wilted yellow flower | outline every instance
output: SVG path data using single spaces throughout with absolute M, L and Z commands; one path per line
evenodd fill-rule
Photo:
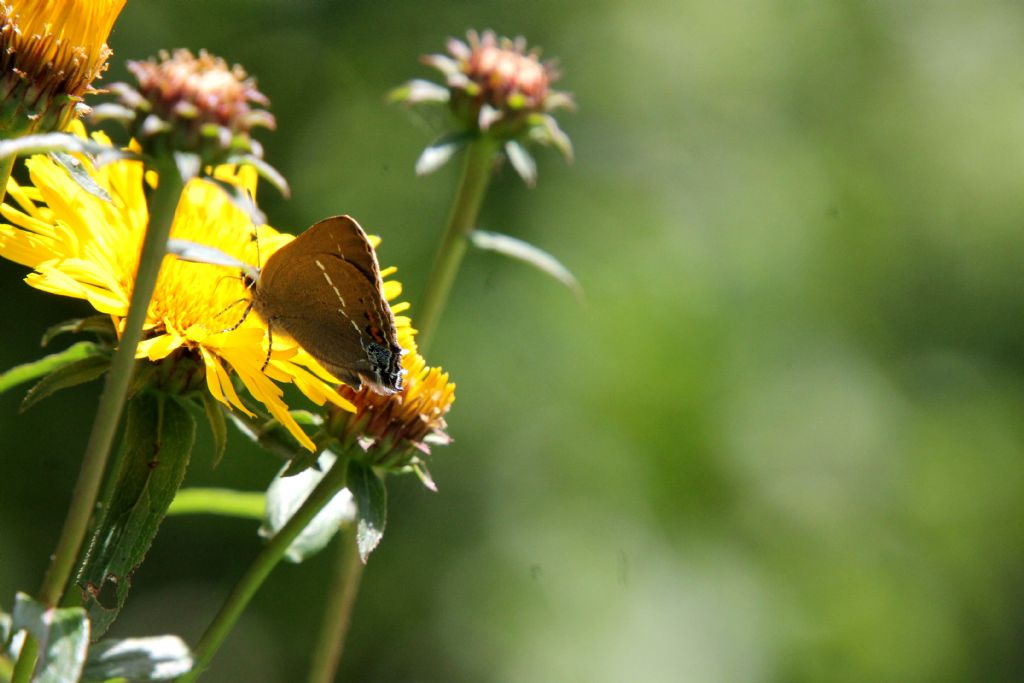
M 118 327 L 126 316 L 148 215 L 144 194 L 144 174 L 142 162 L 123 160 L 96 169 L 85 157 L 79 157 L 98 187 L 109 196 L 109 201 L 85 190 L 49 157 L 40 155 L 26 160 L 32 185 L 24 186 L 8 181 L 8 202 L 0 211 L 12 225 L 0 225 L 0 256 L 34 269 L 25 281 L 43 291 L 87 300 L 97 310 L 111 316 Z M 216 399 L 246 414 L 252 415 L 236 392 L 231 375 L 236 374 L 250 394 L 264 404 L 269 412 L 311 451 L 315 446 L 290 415 L 279 383 L 292 383 L 317 405 L 329 402 L 343 411 L 355 408 L 334 389 L 337 381 L 291 340 L 274 335 L 271 361 L 263 371 L 267 351 L 266 326 L 253 314 L 235 330 L 224 331 L 238 322 L 243 306 L 232 304 L 250 297 L 238 272 L 233 269 L 166 258 L 150 306 L 137 357 L 159 362 L 180 349 L 205 367 L 205 386 Z M 196 179 L 188 182 L 177 209 L 171 231 L 173 237 L 211 246 L 248 264 L 259 266 L 251 219 L 229 199 L 223 189 L 208 181 Z M 216 168 L 215 177 L 255 193 L 257 173 L 248 166 Z M 266 225 L 258 227 L 258 251 L 263 261 L 293 238 Z M 400 340 L 411 337 L 409 318 L 396 316 Z M 401 284 L 389 279 L 383 286 L 389 301 L 401 293 Z M 93 134 L 98 142 L 109 143 L 102 134 Z M 401 312 L 406 307 L 398 303 L 392 309 Z M 386 277 L 395 272 L 386 268 L 381 274 Z
M 62 130 L 74 115 L 76 106 L 90 89 L 90 85 L 106 68 L 111 51 L 106 43 L 113 25 L 124 5 L 124 0 L 17 0 L 0 4 L 0 137 L 11 137 L 38 131 Z
M 417 350 L 412 329 L 406 322 L 399 330 L 399 344 L 407 351 L 401 360 L 406 374 L 401 391 L 391 395 L 382 395 L 365 386 L 358 391 L 346 386 L 339 387 L 339 392 L 356 407 L 353 413 L 332 410 L 329 425 L 332 432 L 345 444 L 356 443 L 362 448 L 370 465 L 396 471 L 413 469 L 430 488 L 434 488 L 421 456 L 430 454 L 430 444 L 446 444 L 451 441 L 446 432 L 445 416 L 454 401 L 455 384 L 449 382 L 449 375 L 439 368 L 429 367 Z

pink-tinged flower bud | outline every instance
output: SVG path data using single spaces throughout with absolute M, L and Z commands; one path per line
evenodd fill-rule
M 274 129 L 275 118 L 263 108 L 269 106 L 269 101 L 256 87 L 255 83 L 240 65 L 230 66 L 222 59 L 201 50 L 197 57 L 184 48 L 171 53 L 162 52 L 155 59 L 128 62 L 128 68 L 138 82 L 134 85 L 119 83 L 111 87 L 119 98 L 120 110 L 104 109 L 101 113 L 123 119 L 144 151 L 163 153 L 173 150 L 197 153 L 204 164 L 231 163 L 239 156 L 262 157 L 260 144 L 249 136 L 255 127 Z
M 572 156 L 572 144 L 550 112 L 574 108 L 572 97 L 566 92 L 555 90 L 550 85 L 560 77 L 553 61 L 540 61 L 540 49 L 528 49 L 525 38 L 500 38 L 490 29 L 482 34 L 469 30 L 466 42 L 452 38 L 447 41 L 447 54 L 424 55 L 422 62 L 440 71 L 446 77 L 443 85 L 420 79 L 410 81 L 392 92 L 390 99 L 408 104 L 446 103 L 459 123 L 459 130 L 441 137 L 428 151 L 437 150 L 422 159 L 418 171 L 428 172 L 440 166 L 465 138 L 486 135 L 503 143 L 511 161 L 527 182 L 533 182 L 533 161 L 522 143 L 535 142 L 556 147 L 570 161 Z

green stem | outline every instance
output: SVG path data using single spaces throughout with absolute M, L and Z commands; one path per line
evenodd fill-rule
M 177 679 L 177 683 L 189 683 L 196 680 L 206 668 L 252 598 L 294 540 L 332 498 L 345 487 L 348 458 L 340 456 L 290 519 L 267 544 L 239 580 L 193 651 L 194 665 L 190 672 Z
M 340 534 L 338 546 L 337 564 L 328 596 L 319 638 L 314 654 L 313 662 L 308 680 L 311 683 L 330 683 L 335 680 L 335 675 L 340 662 L 364 565 L 359 556 L 356 540 L 355 528 L 351 525 Z
M 28 683 L 33 673 L 38 652 L 38 644 L 34 637 L 27 633 L 19 654 L 11 679 L 11 683 Z
M 446 230 L 435 258 L 416 317 L 419 333 L 417 337 L 418 346 L 425 352 L 430 345 L 467 247 L 469 234 L 476 226 L 478 215 L 491 175 L 494 158 L 500 146 L 499 142 L 490 137 L 484 135 L 475 139 L 467 148 L 461 178 L 449 216 Z
M 7 182 L 11 175 L 16 158 L 15 156 L 10 156 L 0 160 L 0 203 L 2 203 L 6 195 Z
M 114 437 L 120 420 L 135 361 L 135 355 L 164 254 L 173 218 L 183 187 L 183 183 L 175 165 L 171 162 L 156 165 L 160 181 L 149 202 L 150 221 L 145 236 L 124 329 L 100 398 L 95 419 L 58 543 L 39 591 L 39 601 L 50 608 L 59 604 L 81 548 L 91 516 L 94 510 Z M 29 637 L 18 660 L 12 683 L 26 683 L 35 665 L 37 644 Z

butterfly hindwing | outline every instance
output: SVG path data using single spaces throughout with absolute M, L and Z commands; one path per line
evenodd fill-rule
M 254 291 L 254 308 L 273 330 L 285 332 L 334 375 L 357 389 L 363 379 L 380 393 L 393 393 L 401 388 L 400 348 L 397 343 L 394 317 L 384 296 L 376 256 L 365 234 L 355 221 L 345 215 L 320 221 L 276 252 L 267 262 Z

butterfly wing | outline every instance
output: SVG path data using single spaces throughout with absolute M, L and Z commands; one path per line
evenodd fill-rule
M 277 252 L 268 260 L 254 291 L 254 309 L 270 326 L 284 331 L 334 375 L 357 389 L 363 380 L 380 393 L 392 393 L 401 389 L 401 348 L 398 344 L 393 314 L 385 298 L 376 255 L 360 226 L 351 217 L 341 216 L 320 221 Z

